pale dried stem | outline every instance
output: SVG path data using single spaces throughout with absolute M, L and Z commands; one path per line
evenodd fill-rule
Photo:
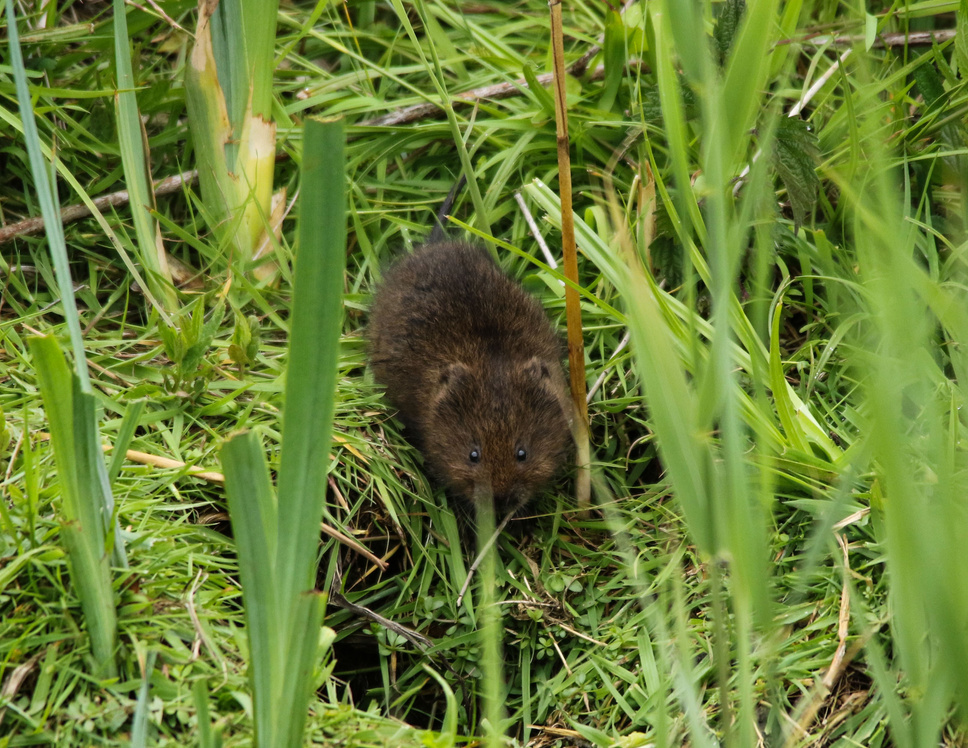
M 869 630 L 847 649 L 847 640 L 849 633 L 850 609 L 850 591 L 848 579 L 851 573 L 849 562 L 848 544 L 839 532 L 834 534 L 843 555 L 843 571 L 844 575 L 838 619 L 838 644 L 833 657 L 824 675 L 815 685 L 813 689 L 802 697 L 797 707 L 798 719 L 786 718 L 793 728 L 785 743 L 785 748 L 790 748 L 809 736 L 808 730 L 813 724 L 820 709 L 843 675 L 849 665 L 865 645 L 867 641 L 874 632 Z

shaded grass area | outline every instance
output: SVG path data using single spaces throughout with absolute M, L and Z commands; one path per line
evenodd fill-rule
M 875 643 L 896 674 L 882 490 L 864 433 L 871 421 L 860 358 L 873 324 L 859 280 L 847 190 L 866 159 L 855 87 L 883 106 L 878 124 L 919 225 L 916 260 L 942 282 L 958 283 L 964 217 L 960 183 L 966 100 L 947 45 L 932 49 L 873 50 L 868 78 L 850 66 L 832 76 L 805 113 L 816 139 L 821 190 L 805 230 L 795 231 L 788 186 L 776 179 L 777 209 L 766 252 L 752 244 L 742 258 L 736 293 L 764 346 L 771 300 L 782 291 L 784 310 L 779 332 L 784 376 L 841 450 L 869 455 L 841 465 L 783 440 L 780 452 L 751 451 L 745 465 L 771 477 L 767 552 L 773 621 L 753 637 L 749 681 L 741 683 L 739 621 L 714 611 L 739 595 L 728 560 L 698 553 L 660 463 L 632 353 L 621 347 L 625 305 L 606 274 L 587 257 L 580 259 L 589 382 L 605 377 L 590 409 L 600 512 L 581 518 L 568 501 L 567 476 L 533 507 L 535 516 L 500 540 L 497 596 L 503 616 L 506 709 L 513 737 L 537 745 L 597 742 L 636 732 L 659 745 L 728 743 L 726 717 L 742 689 L 752 687 L 755 723 L 766 745 L 891 745 L 896 739 L 864 645 Z M 442 674 L 458 696 L 460 734 L 478 731 L 481 656 L 475 586 L 461 606 L 456 603 L 469 563 L 461 521 L 423 476 L 421 463 L 366 373 L 363 331 L 370 294 L 393 256 L 420 242 L 460 168 L 449 124 L 425 117 L 396 128 L 362 121 L 434 99 L 432 74 L 386 4 L 321 8 L 282 6 L 275 91 L 281 146 L 275 182 L 295 195 L 302 118 L 314 113 L 346 116 L 350 226 L 329 494 L 325 519 L 387 562 L 385 571 L 324 535 L 318 587 L 326 591 L 338 574 L 345 597 L 432 638 L 437 646 L 425 657 L 399 635 L 331 606 L 325 623 L 338 632 L 331 660 L 322 663 L 308 730 L 315 740 L 340 739 L 378 746 L 421 739 L 399 722 L 440 729 L 447 701 L 425 664 Z M 223 487 L 174 471 L 124 463 L 114 487 L 132 568 L 117 583 L 123 676 L 108 685 L 92 680 L 79 604 L 68 582 L 59 537 L 55 472 L 26 338 L 32 331 L 65 333 L 44 241 L 25 236 L 1 247 L 5 286 L 0 314 L 0 400 L 7 430 L 0 540 L 0 732 L 11 745 L 122 745 L 130 734 L 145 653 L 155 651 L 149 719 L 157 744 L 185 743 L 194 732 L 193 683 L 207 681 L 212 716 L 230 746 L 251 741 L 241 597 Z M 236 317 L 228 314 L 199 368 L 180 372 L 166 357 L 157 322 L 95 220 L 68 226 L 68 242 L 104 442 L 113 442 L 127 402 L 148 400 L 131 448 L 213 470 L 222 438 L 241 428 L 257 430 L 277 468 L 294 222 L 284 222 L 281 287 L 257 288 L 239 276 L 238 312 L 258 317 L 259 352 L 244 368 L 228 356 Z M 617 149 L 627 154 L 613 174 L 625 218 L 636 228 L 645 223 L 636 201 L 648 148 L 671 191 L 657 206 L 648 262 L 664 289 L 708 320 L 713 300 L 684 253 L 672 213 L 686 187 L 672 180 L 672 146 L 656 92 L 655 63 L 632 28 L 628 41 L 634 64 L 622 78 L 615 105 L 600 110 L 605 82 L 573 79 L 571 115 L 576 212 L 606 244 L 614 241 L 602 176 Z M 123 187 L 113 116 L 110 18 L 68 7 L 53 28 L 23 32 L 44 138 L 55 143 L 61 165 L 91 197 Z M 518 86 L 517 96 L 456 106 L 492 235 L 540 259 L 514 194 L 536 178 L 553 185 L 556 171 L 553 111 L 547 93 Z M 461 9 L 455 4 L 405 5 L 424 45 L 435 45 L 449 94 L 509 81 L 546 68 L 545 3 L 480 3 Z M 189 37 L 169 21 L 133 7 L 127 17 L 155 179 L 192 166 L 181 77 Z M 195 186 L 158 204 L 168 249 L 203 280 L 199 303 L 211 308 L 228 263 L 206 224 Z M 842 50 L 815 39 L 791 45 L 791 75 L 773 71 L 767 103 L 785 113 Z M 0 140 L 0 207 L 7 223 L 36 213 L 14 126 Z M 502 264 L 563 324 L 565 300 L 557 277 L 523 255 L 501 251 Z M 596 44 L 606 22 L 599 4 L 569 2 L 565 9 L 567 54 L 574 60 Z M 859 20 L 831 4 L 816 3 L 793 26 L 795 38 L 863 33 Z M 684 135 L 699 201 L 703 197 L 699 165 L 705 137 L 695 95 L 684 87 Z M 937 388 L 946 388 L 958 363 L 939 342 Z M 684 358 L 702 361 L 708 344 L 694 319 Z M 192 28 L 192 2 L 165 2 L 165 13 L 184 28 Z M 765 375 L 748 368 L 736 376 L 747 392 L 773 391 Z M 130 252 L 133 232 L 124 208 L 106 216 Z M 3 116 L 15 123 L 11 81 L 0 71 Z M 946 744 L 963 745 L 964 731 L 942 714 Z M 472 198 L 464 194 L 452 213 L 474 227 Z M 526 196 L 553 248 L 558 233 Z M 78 201 L 60 179 L 62 203 Z M 911 22 L 946 26 L 941 15 Z

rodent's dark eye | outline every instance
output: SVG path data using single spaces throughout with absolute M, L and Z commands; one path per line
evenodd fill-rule
M 517 460 L 520 462 L 524 462 L 527 458 L 527 451 L 523 447 L 519 447 L 516 451 L 515 455 Z
M 476 448 L 472 448 L 468 456 L 471 463 L 479 463 L 481 457 L 480 450 Z

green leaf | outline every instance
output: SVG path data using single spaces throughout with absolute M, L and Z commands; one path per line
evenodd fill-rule
M 728 110 L 725 124 L 726 139 L 720 138 L 728 163 L 741 160 L 745 156 L 751 135 L 751 130 L 755 125 L 766 89 L 766 80 L 770 64 L 770 49 L 774 41 L 777 0 L 750 0 L 749 7 L 733 40 L 721 91 L 722 115 Z
M 142 682 L 138 692 L 138 696 L 134 713 L 132 719 L 131 748 L 145 748 L 148 744 L 148 731 L 150 704 L 148 699 L 150 691 L 152 673 L 157 655 L 156 651 L 152 650 L 146 654 L 144 666 L 142 672 Z
M 955 53 L 959 74 L 962 80 L 965 80 L 968 75 L 968 0 L 960 0 L 959 6 L 956 15 L 956 33 L 954 41 Z
M 720 11 L 714 33 L 715 42 L 721 64 L 726 60 L 741 20 L 746 8 L 746 0 L 726 0 Z
M 139 255 L 154 296 L 165 305 L 165 310 L 171 312 L 176 310 L 178 303 L 162 240 L 158 222 L 149 214 L 155 204 L 148 166 L 149 152 L 135 93 L 135 83 L 131 66 L 130 43 L 127 24 L 125 3 L 121 0 L 114 0 L 114 25 L 115 55 L 118 89 L 115 95 L 115 103 L 119 144 L 138 246 Z
M 608 10 L 606 14 L 603 50 L 603 59 L 605 70 L 605 76 L 602 95 L 598 105 L 601 110 L 608 111 L 612 109 L 623 80 L 626 61 L 626 51 L 625 28 L 621 14 L 614 10 Z
M 924 100 L 924 109 L 929 109 L 946 95 L 943 79 L 933 63 L 932 55 L 923 55 L 918 65 L 913 69 L 912 74 L 918 90 Z
M 225 96 L 220 85 L 212 44 L 211 5 L 200 8 L 193 46 L 185 67 L 185 97 L 202 194 L 215 222 L 219 224 L 229 220 L 228 201 L 234 196 L 234 187 L 231 183 L 225 145 L 233 136 Z
M 795 229 L 805 223 L 817 204 L 820 181 L 816 173 L 815 166 L 819 152 L 818 140 L 807 123 L 797 118 L 784 117 L 779 120 L 775 136 L 774 161 L 777 172 L 787 191 L 793 212 Z
M 342 121 L 307 120 L 305 131 L 297 251 L 295 256 L 293 302 L 279 475 L 280 518 L 277 567 L 281 594 L 290 597 L 313 588 L 315 557 L 326 487 L 337 368 L 338 341 L 342 323 L 342 294 L 346 252 L 346 217 L 344 141 Z
M 281 715 L 275 714 L 273 705 L 279 690 L 278 682 L 285 645 L 281 632 L 284 628 L 280 613 L 280 596 L 276 580 L 274 551 L 277 510 L 263 448 L 255 434 L 246 431 L 227 440 L 221 451 L 221 461 L 225 478 L 229 512 L 238 553 L 251 662 L 249 670 L 249 679 L 254 696 L 257 746 L 273 746 L 274 723 Z
M 110 521 L 110 509 L 104 498 L 107 478 L 95 424 L 93 394 L 82 391 L 79 378 L 71 373 L 55 339 L 47 336 L 28 339 L 49 426 L 61 491 L 63 512 L 62 539 L 67 552 L 72 581 L 78 592 L 91 641 L 91 648 L 98 676 L 113 677 L 116 673 L 114 651 L 117 645 L 117 625 L 115 604 L 105 546 L 105 527 Z
M 459 707 L 453 691 L 445 679 L 428 665 L 424 663 L 423 668 L 438 684 L 444 694 L 446 709 L 439 733 L 435 736 L 427 735 L 424 740 L 424 744 L 429 748 L 452 748 L 456 744 L 458 723 Z
M 865 13 L 865 51 L 870 51 L 876 41 L 877 31 L 877 17 L 869 13 Z
M 690 157 L 689 144 L 690 134 L 686 119 L 687 87 L 681 84 L 681 78 L 677 73 L 673 51 L 673 36 L 670 28 L 671 24 L 666 10 L 658 10 L 656 5 L 650 5 L 652 22 L 655 35 L 655 56 L 657 65 L 656 78 L 662 116 L 668 139 L 675 181 L 678 186 L 677 203 L 683 221 L 687 227 L 683 233 L 690 234 L 689 226 L 698 232 L 702 231 L 703 221 L 699 208 L 696 193 L 691 187 L 689 161 Z
M 228 348 L 228 353 L 231 360 L 240 366 L 249 366 L 255 362 L 260 346 L 260 324 L 258 318 L 253 315 L 245 316 L 237 311 L 235 315 L 236 319 L 231 342 Z
M 47 164 L 43 157 L 25 72 L 19 41 L 16 18 L 12 0 L 7 0 L 7 29 L 9 36 L 8 46 L 16 84 L 17 95 L 30 167 L 37 189 L 37 196 L 45 222 L 45 229 L 59 293 L 82 388 L 87 392 L 91 389 L 87 370 L 82 333 L 70 273 L 62 223 L 56 201 L 56 185 L 52 183 Z
M 230 514 L 238 548 L 252 665 L 249 676 L 253 691 L 257 746 L 292 748 L 301 747 L 314 666 L 317 662 L 323 598 L 314 591 L 319 531 L 325 497 L 336 382 L 346 248 L 346 231 L 344 135 L 341 121 L 308 120 L 305 127 L 298 245 L 295 265 L 289 353 L 277 500 L 273 493 L 263 450 L 254 434 L 244 433 L 229 439 L 221 450 Z
M 282 709 L 277 709 L 274 715 L 276 723 L 274 740 L 268 744 L 260 741 L 260 745 L 301 747 L 304 743 L 303 734 L 308 713 L 308 704 L 312 694 L 313 674 L 316 664 L 321 660 L 319 651 L 325 596 L 314 590 L 297 595 L 293 609 L 291 637 L 283 651 L 284 657 L 278 680 L 282 687 L 278 695 L 278 703 L 286 706 Z
M 146 400 L 140 399 L 129 403 L 127 407 L 117 436 L 113 444 L 112 459 L 108 469 L 108 479 L 111 486 L 116 479 L 124 462 L 128 447 L 140 422 L 140 418 L 144 410 Z
M 525 65 L 522 69 L 523 75 L 528 85 L 528 89 L 541 108 L 545 116 L 549 118 L 554 118 L 555 114 L 555 107 L 553 98 L 546 88 L 538 82 L 534 69 L 531 65 Z
M 202 677 L 193 683 L 192 694 L 197 716 L 197 732 L 199 748 L 221 748 L 221 732 L 212 725 L 209 707 L 209 694 L 207 680 Z
M 779 330 L 783 307 L 782 303 L 778 301 L 773 312 L 771 328 L 769 369 L 770 367 L 770 384 L 781 424 L 794 449 L 804 453 L 810 453 L 807 441 L 795 417 L 795 408 L 789 396 L 787 384 L 782 366 L 779 349 Z

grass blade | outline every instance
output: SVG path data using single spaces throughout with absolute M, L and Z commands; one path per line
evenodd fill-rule
M 250 648 L 249 681 L 253 692 L 255 728 L 258 746 L 273 746 L 273 724 L 277 714 L 273 703 L 276 695 L 275 678 L 281 660 L 279 601 L 283 599 L 276 586 L 274 560 L 269 543 L 275 539 L 271 531 L 275 525 L 276 508 L 264 451 L 255 433 L 245 432 L 228 439 L 221 450 L 221 460 L 225 477 L 229 511 L 239 558 L 239 569 L 245 605 L 246 628 Z
M 278 500 L 274 498 L 263 450 L 254 434 L 247 432 L 227 440 L 222 452 L 229 506 L 239 554 L 248 635 L 252 652 L 250 680 L 253 689 L 257 745 L 266 748 L 301 746 L 318 651 L 323 610 L 322 596 L 314 592 L 316 555 L 326 487 L 342 313 L 342 293 L 345 262 L 345 172 L 343 123 L 309 120 L 306 125 L 298 251 L 293 298 Z
M 279 474 L 279 515 L 277 555 L 280 594 L 292 597 L 313 588 L 315 554 L 325 492 L 337 366 L 338 339 L 342 318 L 342 293 L 346 251 L 344 134 L 341 122 L 306 121 L 299 223 L 299 240 L 293 296 L 289 367 L 287 372 L 282 451 Z
M 122 0 L 114 0 L 114 36 L 118 91 L 115 95 L 115 104 L 119 143 L 140 257 L 147 278 L 155 297 L 161 301 L 168 312 L 176 311 L 178 303 L 158 223 L 149 213 L 156 206 L 147 168 L 149 157 L 147 142 L 138 107 L 132 70 L 125 4 Z
M 32 338 L 29 342 L 51 427 L 55 456 L 58 462 L 66 523 L 63 527 L 63 539 L 69 555 L 73 582 L 77 588 L 88 626 L 96 673 L 112 678 L 116 672 L 114 653 L 117 646 L 117 620 L 108 562 L 105 553 L 105 528 L 111 528 L 114 506 L 97 431 L 94 399 L 88 374 L 82 334 L 69 268 L 65 242 L 54 190 L 42 152 L 28 88 L 12 1 L 7 1 L 9 46 L 29 161 L 43 215 L 60 298 L 74 354 L 75 374 L 71 374 L 54 338 Z M 115 561 L 124 567 L 126 560 L 119 533 L 115 529 L 113 546 Z
M 7 10 L 10 55 L 16 83 L 17 97 L 23 124 L 25 141 L 32 174 L 37 188 L 37 195 L 45 221 L 45 226 L 59 292 L 82 390 L 90 393 L 91 388 L 87 371 L 83 340 L 69 268 L 63 230 L 56 204 L 55 191 L 48 174 L 47 165 L 41 153 L 40 142 L 27 83 L 23 59 L 20 47 L 15 13 L 12 0 L 7 0 L 6 6 Z
M 141 416 L 144 411 L 145 402 L 144 398 L 129 403 L 113 444 L 112 457 L 107 473 L 109 485 L 113 485 L 118 476 L 126 458 L 126 453 L 130 444 L 139 425 Z
M 62 527 L 62 534 L 68 553 L 72 580 L 77 589 L 87 624 L 97 673 L 102 677 L 113 677 L 116 673 L 114 654 L 117 644 L 117 623 L 113 592 L 105 548 L 104 517 L 101 513 L 100 490 L 102 485 L 99 473 L 105 469 L 93 418 L 94 396 L 81 390 L 78 378 L 70 373 L 65 359 L 53 337 L 35 337 L 28 340 L 47 415 L 62 494 L 63 513 L 66 520 Z
M 151 682 L 151 677 L 157 655 L 155 650 L 147 652 L 141 674 L 142 682 L 138 692 L 138 696 L 132 720 L 131 743 L 131 748 L 146 748 L 148 744 L 148 734 L 149 698 Z

